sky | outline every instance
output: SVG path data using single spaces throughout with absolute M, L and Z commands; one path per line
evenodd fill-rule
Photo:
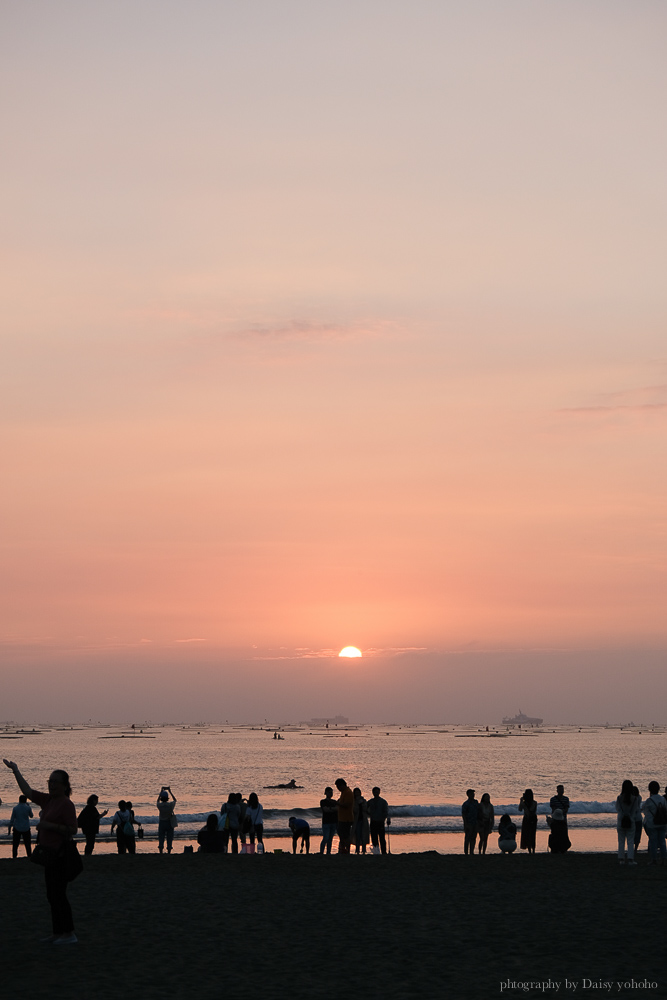
M 295 720 L 341 713 L 359 721 L 497 722 L 519 710 L 554 722 L 667 720 L 666 507 L 667 348 L 664 264 L 667 247 L 667 9 L 662 1 L 448 0 L 279 0 L 100 0 L 6 0 L 0 11 L 2 358 L 0 365 L 1 719 Z M 361 660 L 341 661 L 336 652 L 351 643 L 363 651 Z

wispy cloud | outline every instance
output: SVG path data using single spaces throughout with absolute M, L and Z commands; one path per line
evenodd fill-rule
M 667 384 L 659 384 L 657 385 L 646 386 L 628 390 L 622 390 L 604 394 L 603 397 L 610 401 L 610 405 L 634 405 L 638 406 L 645 405 L 650 405 L 658 403 L 667 403 Z
M 564 408 L 557 411 L 563 413 L 589 415 L 622 413 L 637 414 L 663 411 L 667 409 L 667 403 L 657 403 L 655 404 L 627 405 L 610 406 L 598 405 Z
M 253 324 L 237 331 L 230 336 L 240 339 L 270 342 L 296 341 L 317 343 L 322 342 L 343 341 L 374 336 L 380 334 L 380 324 L 363 323 L 332 323 L 293 319 L 284 323 L 270 324 Z
M 317 649 L 305 647 L 298 647 L 291 649 L 282 647 L 277 651 L 269 650 L 265 653 L 258 653 L 251 658 L 258 660 L 330 659 L 339 656 L 340 648 L 325 648 Z M 412 652 L 427 652 L 429 647 L 361 647 L 362 658 L 390 657 Z
M 587 416 L 636 415 L 660 414 L 667 410 L 667 384 L 660 384 L 600 394 L 597 402 L 586 405 L 560 408 L 557 412 L 567 414 Z

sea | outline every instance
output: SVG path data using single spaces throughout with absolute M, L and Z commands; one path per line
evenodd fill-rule
M 15 761 L 32 787 L 45 790 L 49 771 L 58 767 L 68 771 L 78 812 L 92 792 L 99 796 L 99 810 L 110 810 L 102 822 L 97 852 L 116 850 L 108 829 L 119 799 L 131 800 L 145 837 L 138 844 L 138 853 L 156 851 L 157 823 L 156 800 L 162 785 L 170 785 L 177 800 L 176 851 L 192 843 L 211 812 L 218 810 L 230 792 L 257 793 L 264 808 L 266 850 L 290 849 L 289 816 L 301 816 L 311 824 L 311 849 L 318 850 L 321 815 L 318 805 L 325 788 L 341 776 L 370 799 L 372 786 L 378 785 L 390 808 L 390 849 L 392 853 L 434 850 L 446 853 L 463 853 L 461 805 L 470 786 L 479 798 L 488 791 L 498 819 L 505 812 L 520 820 L 518 801 L 525 788 L 532 788 L 538 804 L 537 850 L 547 850 L 549 800 L 561 783 L 570 799 L 569 828 L 574 851 L 613 851 L 616 847 L 615 801 L 624 778 L 631 778 L 645 798 L 649 780 L 667 784 L 667 729 L 655 727 L 567 726 L 526 728 L 402 725 L 285 726 L 279 729 L 241 725 L 52 726 L 24 724 L 0 726 L 2 756 Z M 11 856 L 7 825 L 19 792 L 10 769 L 0 769 L 0 857 Z M 488 853 L 497 852 L 496 837 L 490 836 Z M 297 789 L 278 788 L 294 779 Z

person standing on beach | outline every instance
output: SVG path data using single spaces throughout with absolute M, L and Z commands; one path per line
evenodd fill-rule
M 662 865 L 666 865 L 667 857 L 666 839 L 667 825 L 667 803 L 664 797 L 659 794 L 660 788 L 658 781 L 651 781 L 648 786 L 649 798 L 645 800 L 643 808 L 644 816 L 644 824 L 648 837 L 649 865 L 657 865 L 657 855 L 660 851 Z
M 367 805 L 370 822 L 370 834 L 374 854 L 380 852 L 383 854 L 387 853 L 385 830 L 385 821 L 387 826 L 391 825 L 391 819 L 388 814 L 388 804 L 386 800 L 380 796 L 381 787 L 375 786 L 372 790 L 372 799 L 368 801 Z
M 520 800 L 518 808 L 524 814 L 522 819 L 520 849 L 527 850 L 529 854 L 534 854 L 536 846 L 537 814 L 537 804 L 534 798 L 532 789 L 526 789 Z
M 75 807 L 71 800 L 72 791 L 67 771 L 56 769 L 49 776 L 47 794 L 33 790 L 24 778 L 15 762 L 4 759 L 5 765 L 13 771 L 16 781 L 24 795 L 42 809 L 38 829 L 40 847 L 53 856 L 50 863 L 44 867 L 47 899 L 51 909 L 53 934 L 46 941 L 55 945 L 77 944 L 71 908 L 66 894 L 68 882 L 67 862 L 64 856 L 58 856 L 67 843 L 77 832 L 77 820 Z
M 641 817 L 642 803 L 641 795 L 637 786 L 633 784 L 632 793 L 638 800 L 639 820 L 635 822 L 634 845 L 634 855 L 637 856 L 642 833 L 642 821 Z
M 335 781 L 335 785 L 340 794 L 337 803 L 338 822 L 337 829 L 339 840 L 339 844 L 338 853 L 349 854 L 350 852 L 351 832 L 354 819 L 354 797 L 353 792 L 342 777 Z
M 237 801 L 237 797 L 236 793 L 229 793 L 227 803 L 223 804 L 221 808 L 221 816 L 219 828 L 223 833 L 225 851 L 227 853 L 230 837 L 232 841 L 232 854 L 238 854 L 239 850 L 238 841 L 239 835 L 240 813 L 240 807 Z
M 622 782 L 621 792 L 616 801 L 618 846 L 618 858 L 620 864 L 624 864 L 626 856 L 626 843 L 627 845 L 627 864 L 636 865 L 634 858 L 635 827 L 637 823 L 641 824 L 641 815 L 638 797 L 634 795 L 632 782 L 627 779 Z
M 132 802 L 129 799 L 126 803 L 126 808 L 129 813 L 129 824 L 125 824 L 124 831 L 127 848 L 129 854 L 136 854 L 136 837 L 135 824 L 137 824 Z
M 247 811 L 248 801 L 244 798 L 242 793 L 236 793 L 236 800 L 240 810 L 239 827 L 239 836 L 242 849 L 242 853 L 246 853 L 246 837 L 249 831 L 250 822 L 247 818 Z
M 100 823 L 100 819 L 107 815 L 108 811 L 106 808 L 101 814 L 98 810 L 97 805 L 99 800 L 97 795 L 93 794 L 87 798 L 87 804 L 78 816 L 77 822 L 78 826 L 82 831 L 86 840 L 86 845 L 84 851 L 85 855 L 92 855 L 96 839 L 99 832 Z
M 360 788 L 355 787 L 353 791 L 354 800 L 353 809 L 353 817 L 355 852 L 357 854 L 361 853 L 365 854 L 368 843 L 370 838 L 369 833 L 369 825 L 366 799 L 362 795 Z
M 253 792 L 248 797 L 246 814 L 247 830 L 251 844 L 255 845 L 255 838 L 257 839 L 258 853 L 264 852 L 263 835 L 263 807 L 258 799 L 257 793 Z
M 477 833 L 477 828 L 479 808 L 479 804 L 475 797 L 475 789 L 466 790 L 467 800 L 462 804 L 461 813 L 463 819 L 464 831 L 464 855 L 474 855 Z
M 325 797 L 320 800 L 320 807 L 322 811 L 322 840 L 320 846 L 320 854 L 326 853 L 330 855 L 332 845 L 333 837 L 336 832 L 338 817 L 338 811 L 336 802 L 333 798 L 333 790 L 329 785 L 325 789 Z
M 14 806 L 8 826 L 8 835 L 12 835 L 12 859 L 18 858 L 18 848 L 22 839 L 23 841 L 28 859 L 32 852 L 30 825 L 30 819 L 34 816 L 30 806 L 27 802 L 27 795 L 20 795 L 18 804 Z
M 166 840 L 168 854 L 172 852 L 174 823 L 174 810 L 177 801 L 171 790 L 170 786 L 162 786 L 156 804 L 159 816 L 158 825 L 158 847 L 159 853 L 163 853 L 164 845 Z M 171 795 L 171 801 L 168 800 Z
M 117 850 L 118 854 L 136 854 L 136 845 L 131 810 L 128 803 L 124 800 L 119 800 L 118 804 L 118 808 L 112 819 L 111 828 L 111 835 L 116 829 L 116 834 Z
M 478 850 L 480 854 L 485 854 L 487 846 L 488 838 L 494 827 L 495 823 L 495 814 L 493 806 L 491 802 L 489 793 L 484 793 L 479 804 L 478 817 L 477 826 L 478 824 L 479 843 Z
M 550 801 L 550 805 L 552 812 L 557 808 L 561 808 L 566 818 L 570 807 L 570 800 L 564 793 L 564 786 L 560 784 L 557 786 L 556 795 L 551 797 Z

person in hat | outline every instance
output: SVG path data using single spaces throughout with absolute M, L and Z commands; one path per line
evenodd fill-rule
M 549 850 L 553 853 L 565 853 L 571 846 L 568 834 L 567 820 L 563 811 L 561 808 L 556 808 L 548 819 L 550 830 L 548 841 Z

